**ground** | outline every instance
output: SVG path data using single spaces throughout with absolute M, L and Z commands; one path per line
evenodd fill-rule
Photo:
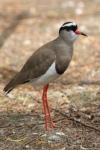
M 99 37 L 100 35 L 100 1 L 98 0 L 87 1 L 75 0 L 43 0 L 39 1 L 35 0 L 19 0 L 15 1 L 11 0 L 0 0 L 0 150 L 52 150 L 100 150 L 100 47 Z M 48 96 L 52 117 L 57 126 L 54 130 L 47 133 L 44 128 L 44 121 L 42 113 L 41 96 L 42 91 L 38 92 L 29 85 L 20 86 L 7 96 L 4 95 L 3 88 L 15 73 L 18 72 L 29 56 L 38 48 L 45 43 L 53 39 L 57 36 L 59 27 L 65 22 L 74 20 L 78 23 L 81 30 L 88 34 L 88 37 L 80 37 L 74 45 L 74 52 L 73 59 L 67 71 L 61 78 L 50 85 Z M 38 104 L 34 103 L 38 100 Z

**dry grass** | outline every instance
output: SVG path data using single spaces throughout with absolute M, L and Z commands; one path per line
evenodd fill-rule
M 0 0 L 0 70 L 0 138 L 0 150 L 22 150 L 26 149 L 31 150 L 49 150 L 53 149 L 62 150 L 100 150 L 100 47 L 99 37 L 100 31 L 100 17 L 99 0 L 90 1 L 84 0 L 85 1 L 75 0 L 54 0 L 43 0 L 39 1 L 35 0 L 19 0 L 15 1 L 11 0 Z M 2 89 L 8 81 L 21 67 L 29 56 L 39 47 L 45 43 L 51 40 L 57 36 L 58 29 L 62 23 L 69 20 L 75 20 L 80 24 L 80 28 L 88 34 L 88 38 L 80 37 L 80 39 L 76 42 L 74 55 L 70 66 L 67 72 L 58 80 L 53 84 L 51 84 L 48 95 L 50 104 L 52 108 L 52 115 L 57 125 L 56 129 L 52 134 L 59 131 L 65 134 L 60 141 L 52 141 L 51 143 L 48 137 L 42 136 L 45 134 L 44 127 L 44 122 L 42 114 L 41 102 L 37 107 L 37 112 L 34 111 L 35 109 L 34 101 L 39 93 L 29 86 L 23 86 L 18 88 L 11 93 L 8 97 L 4 96 Z M 38 100 L 40 103 L 41 99 L 39 94 Z M 54 109 L 61 110 L 58 112 Z

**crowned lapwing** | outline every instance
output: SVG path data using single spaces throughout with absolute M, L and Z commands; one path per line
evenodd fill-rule
M 79 31 L 78 28 L 77 24 L 74 22 L 66 22 L 60 27 L 59 32 L 59 36 L 55 39 L 54 40 L 49 42 L 38 49 L 28 60 L 22 68 L 11 80 L 6 86 L 4 89 L 5 92 L 8 93 L 16 87 L 21 84 L 29 83 L 33 85 L 34 87 L 42 85 L 43 87 L 43 93 L 42 98 L 44 111 L 45 117 L 45 126 L 46 130 L 51 127 L 52 129 L 54 126 L 54 124 L 51 118 L 50 113 L 50 112 L 47 100 L 47 93 L 48 87 L 50 82 L 52 82 L 63 74 L 68 67 L 72 58 L 73 52 L 73 44 L 79 35 L 81 35 L 88 36 L 84 33 Z

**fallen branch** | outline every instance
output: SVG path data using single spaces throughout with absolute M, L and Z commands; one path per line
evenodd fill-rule
M 100 133 L 100 129 L 95 127 L 88 124 L 86 124 L 83 122 L 82 122 L 79 120 L 68 115 L 67 114 L 56 109 L 52 109 L 55 111 L 58 113 L 59 113 L 63 116 L 68 118 L 70 120 L 80 124 L 85 127 L 92 129 L 96 131 L 99 131 Z

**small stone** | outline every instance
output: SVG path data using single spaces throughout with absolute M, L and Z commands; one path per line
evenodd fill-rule
M 27 145 L 24 147 L 28 148 L 31 146 Z
M 48 142 L 56 141 L 60 141 L 61 140 L 60 136 L 56 135 L 52 135 L 48 137 Z
M 56 135 L 64 136 L 66 135 L 62 132 L 56 132 Z

